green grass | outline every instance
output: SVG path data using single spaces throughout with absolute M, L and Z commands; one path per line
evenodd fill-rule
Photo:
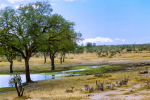
M 97 74 L 95 73 L 100 74 L 110 72 L 122 70 L 124 68 L 120 66 L 113 66 L 107 65 L 109 66 L 99 66 L 96 68 L 92 68 L 92 66 L 79 66 L 70 68 L 70 70 L 74 70 L 85 69 L 85 70 L 76 71 L 68 72 L 66 73 L 77 74 L 84 75 L 88 75 Z M 52 71 L 49 69 L 48 69 L 45 67 L 41 70 L 38 69 L 39 65 L 38 67 L 36 66 L 32 66 L 34 67 L 30 69 L 30 74 L 35 74 L 44 73 L 44 75 L 50 75 L 57 74 L 61 74 L 61 71 L 63 70 L 58 70 Z M 21 74 L 25 74 L 25 71 L 24 71 L 20 69 L 21 70 L 14 70 L 14 73 L 10 74 L 9 71 L 5 72 L 5 71 L 0 72 L 0 75 L 14 75 L 19 73 Z
M 61 74 L 61 71 L 38 71 L 36 72 L 30 71 L 30 74 L 36 74 L 43 73 L 43 75 L 55 75 L 53 74 L 57 75 L 55 74 Z M 25 74 L 25 72 L 14 72 L 12 73 L 3 73 L 5 74 L 1 73 L 0 75 L 13 75 L 21 73 L 19 74 Z
M 16 91 L 16 88 L 14 87 L 2 87 L 4 88 L 0 88 L 0 92 L 12 91 Z
M 124 67 L 121 66 L 103 66 L 103 67 L 97 67 L 97 68 L 88 68 L 89 66 L 81 66 L 81 67 L 77 67 L 73 69 L 79 69 L 80 68 L 80 69 L 84 69 L 85 68 L 86 70 L 82 70 L 82 71 L 75 71 L 75 72 L 72 72 L 72 74 L 81 74 L 82 75 L 102 74 L 102 73 L 114 72 L 114 71 L 118 71 L 124 69 Z M 71 72 L 69 72 L 70 74 Z M 87 67 L 87 68 L 86 68 Z
M 79 66 L 75 67 L 69 69 L 71 70 L 75 70 L 84 69 L 88 70 L 86 69 L 91 69 L 91 67 L 89 66 Z

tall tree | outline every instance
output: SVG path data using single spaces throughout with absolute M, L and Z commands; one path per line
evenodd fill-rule
M 41 50 L 43 51 L 43 50 L 47 52 L 49 52 L 49 54 L 51 61 L 51 70 L 55 70 L 54 60 L 55 56 L 56 53 L 59 52 L 65 51 L 69 50 L 75 46 L 73 45 L 77 43 L 75 42 L 82 39 L 81 38 L 82 34 L 80 33 L 76 33 L 74 30 L 74 25 L 76 25 L 72 22 L 65 20 L 61 15 L 55 14 L 49 19 L 51 24 L 55 25 L 54 27 L 50 27 L 52 28 L 46 31 L 49 33 L 45 36 L 48 38 L 50 38 L 52 36 L 56 38 L 53 38 L 55 41 L 56 42 L 44 40 L 42 42 L 44 43 L 41 43 L 46 45 L 41 46 Z M 55 37 L 56 35 L 60 35 L 56 37 Z
M 35 3 L 31 3 L 24 5 L 20 5 L 20 7 L 16 10 L 10 7 L 6 7 L 6 8 L 0 11 L 0 45 L 4 47 L 9 47 L 13 49 L 13 51 L 19 52 L 22 56 L 25 61 L 25 66 L 26 82 L 30 82 L 31 81 L 29 69 L 29 61 L 30 57 L 36 54 L 38 48 L 42 45 L 40 41 L 42 41 L 43 40 L 45 36 L 44 36 L 47 32 L 44 30 L 49 29 L 54 25 L 49 25 L 48 20 L 50 18 L 52 10 L 51 5 L 47 2 L 37 2 Z M 50 38 L 46 40 L 52 41 L 51 40 Z M 51 37 L 51 38 L 55 38 L 53 37 Z
M 34 3 L 30 3 L 25 5 L 20 5 L 18 9 L 16 10 L 10 7 L 6 7 L 6 8 L 0 11 L 0 46 L 13 48 L 11 49 L 21 54 L 22 57 L 25 61 L 25 66 L 26 82 L 30 82 L 31 81 L 29 69 L 29 59 L 38 52 L 39 48 L 41 48 L 43 45 L 54 44 L 54 43 L 60 45 L 62 41 L 68 38 L 70 39 L 74 37 L 73 36 L 77 37 L 77 34 L 73 34 L 75 33 L 73 29 L 73 27 L 74 23 L 67 21 L 59 15 L 59 17 L 57 14 L 51 15 L 52 10 L 51 6 L 49 2 L 38 2 Z

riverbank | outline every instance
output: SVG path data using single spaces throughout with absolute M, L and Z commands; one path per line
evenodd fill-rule
M 24 97 L 18 98 L 17 95 L 16 91 L 5 91 L 1 92 L 0 99 L 11 100 L 15 100 L 30 99 L 48 100 L 55 99 L 96 99 L 109 100 L 110 98 L 113 99 L 117 99 L 117 100 L 121 98 L 124 99 L 140 99 L 144 100 L 144 98 L 149 96 L 150 94 L 150 90 L 144 87 L 145 83 L 145 81 L 149 80 L 150 78 L 149 76 L 140 75 L 138 72 L 138 70 L 139 68 L 141 70 L 145 69 L 142 67 L 138 67 L 138 69 L 137 70 L 136 68 L 113 72 L 103 74 L 103 76 L 96 77 L 93 75 L 75 76 L 71 77 L 67 77 L 63 79 L 59 79 L 43 81 L 38 81 L 31 83 L 27 84 L 29 85 L 24 86 L 25 90 L 24 93 Z M 115 81 L 123 79 L 128 76 L 129 76 L 129 82 L 127 86 L 115 87 L 115 89 L 113 90 L 106 89 L 103 91 L 95 91 L 91 93 L 90 93 L 84 89 L 84 85 L 88 85 L 91 87 L 96 87 L 95 82 L 97 81 L 95 80 L 100 80 L 100 82 L 105 82 L 105 85 L 109 85 L 106 83 L 111 82 L 115 83 Z M 67 89 L 71 89 L 71 87 L 74 87 L 74 92 L 72 93 L 66 93 L 65 90 Z M 149 68 L 150 68 L 150 66 L 146 66 Z
M 127 62 L 129 66 L 133 66 L 134 64 L 141 65 L 146 65 L 147 62 L 149 64 L 150 57 L 150 53 L 148 52 L 143 52 L 141 53 L 132 53 L 116 54 L 113 58 L 105 57 L 98 57 L 96 53 L 92 53 L 74 54 L 66 54 L 65 60 L 66 61 L 61 64 L 60 65 L 60 60 L 58 55 L 55 59 L 55 66 L 56 70 L 54 72 L 57 71 L 55 72 L 62 70 L 68 70 L 72 67 L 77 66 L 84 66 L 99 65 L 116 64 L 127 64 Z M 34 74 L 41 73 L 53 72 L 52 70 L 51 72 L 51 62 L 49 58 L 47 56 L 47 61 L 48 62 L 44 63 L 44 57 L 31 57 L 29 61 L 30 71 L 30 73 Z M 26 73 L 25 72 L 25 68 L 24 65 L 25 63 L 23 59 L 22 62 L 17 62 L 19 61 L 14 60 L 13 66 L 14 74 L 15 74 L 19 72 L 22 74 Z M 0 74 L 9 74 L 10 70 L 9 65 L 11 64 L 8 62 L 0 62 Z
M 95 75 L 89 75 L 79 76 L 67 77 L 63 79 L 59 79 L 43 81 L 39 81 L 32 83 L 30 83 L 26 86 L 24 86 L 25 90 L 24 93 L 24 97 L 18 98 L 17 95 L 16 91 L 12 90 L 10 92 L 8 88 L 4 90 L 6 91 L 0 92 L 0 99 L 9 100 L 32 99 L 50 100 L 53 99 L 100 99 L 105 100 L 114 99 L 118 99 L 122 98 L 123 100 L 126 99 L 140 99 L 144 100 L 145 98 L 148 99 L 150 94 L 149 92 L 150 90 L 145 88 L 145 82 L 149 80 L 150 80 L 150 76 L 148 73 L 147 76 L 141 75 L 138 72 L 138 70 L 144 70 L 146 66 L 147 67 L 150 68 L 149 63 L 149 53 L 143 53 L 143 57 L 141 53 L 136 54 L 138 53 L 132 54 L 131 52 L 131 54 L 122 55 L 122 58 L 126 58 L 127 59 L 122 59 L 119 55 L 113 58 L 104 58 L 102 59 L 93 54 L 85 55 L 85 58 L 82 54 L 83 57 L 79 57 L 82 55 L 77 55 L 77 58 L 71 59 L 66 59 L 66 63 L 60 64 L 56 60 L 56 70 L 58 71 L 63 70 L 67 70 L 71 68 L 74 68 L 74 66 L 80 66 L 89 65 L 87 66 L 96 65 L 94 66 L 101 65 L 120 65 L 126 68 L 123 70 L 115 71 L 103 74 L 98 77 L 95 77 Z M 115 87 L 115 90 L 111 90 L 107 89 L 104 91 L 95 91 L 92 93 L 87 93 L 89 92 L 84 90 L 84 85 L 88 85 L 91 87 L 96 87 L 95 83 L 97 79 L 98 80 L 103 81 L 108 85 L 109 84 L 106 83 L 111 82 L 115 83 L 115 81 L 124 79 L 124 78 L 128 76 L 129 76 L 129 82 L 127 86 Z M 35 72 L 39 70 L 44 72 L 45 70 L 49 71 L 50 69 L 50 63 L 48 60 L 46 64 L 42 64 L 40 63 L 44 61 L 37 60 L 37 61 L 33 63 L 31 58 L 32 65 L 31 63 L 30 66 L 30 70 Z M 24 71 L 24 69 L 23 62 L 20 62 L 23 64 L 16 67 L 15 63 L 14 70 L 17 71 Z M 5 69 L 4 72 L 9 72 L 9 66 L 1 66 L 0 69 Z M 72 93 L 66 93 L 65 90 L 67 89 L 71 89 L 71 87 L 74 87 L 74 92 Z M 81 60 L 79 59 L 89 59 L 89 60 L 81 62 L 77 62 Z M 37 62 L 41 62 L 35 65 L 33 65 Z M 135 55 L 137 55 L 138 59 L 137 59 Z M 39 59 L 43 59 L 41 58 L 36 58 Z M 132 59 L 129 58 L 131 57 Z M 36 59 L 35 57 L 34 60 Z M 83 91 L 80 90 L 82 89 Z

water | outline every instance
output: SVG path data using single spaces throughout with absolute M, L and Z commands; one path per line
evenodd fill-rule
M 30 74 L 31 80 L 34 81 L 47 80 L 55 79 L 59 79 L 64 78 L 62 74 L 50 75 L 36 74 Z M 0 75 L 0 88 L 3 87 L 10 87 L 8 83 L 9 82 L 9 78 L 10 79 L 14 76 L 12 75 Z M 20 77 L 21 75 L 22 83 L 24 83 L 26 81 L 25 74 L 21 74 Z M 60 77 L 61 76 L 63 77 Z
M 50 75 L 45 75 L 45 73 L 35 74 L 30 74 L 31 80 L 34 81 L 40 81 L 45 80 L 58 79 L 65 78 L 65 76 L 67 76 L 71 75 L 72 72 L 78 71 L 82 71 L 87 69 L 79 69 L 77 70 L 72 70 L 62 71 L 62 74 Z M 9 82 L 9 78 L 10 79 L 14 76 L 12 75 L 0 75 L 0 88 L 5 87 L 10 87 L 8 83 Z M 21 75 L 22 83 L 24 83 L 26 81 L 25 74 L 21 74 L 20 77 Z M 101 67 L 103 66 L 89 66 L 93 68 Z M 74 75 L 80 75 L 78 74 L 72 74 Z M 70 74 L 66 74 L 68 73 L 70 72 L 71 73 Z M 89 67 L 88 65 L 87 67 Z

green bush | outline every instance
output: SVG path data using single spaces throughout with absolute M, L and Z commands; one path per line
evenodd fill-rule
M 8 61 L 6 57 L 2 56 L 4 57 L 0 57 L 0 62 L 7 62 Z

